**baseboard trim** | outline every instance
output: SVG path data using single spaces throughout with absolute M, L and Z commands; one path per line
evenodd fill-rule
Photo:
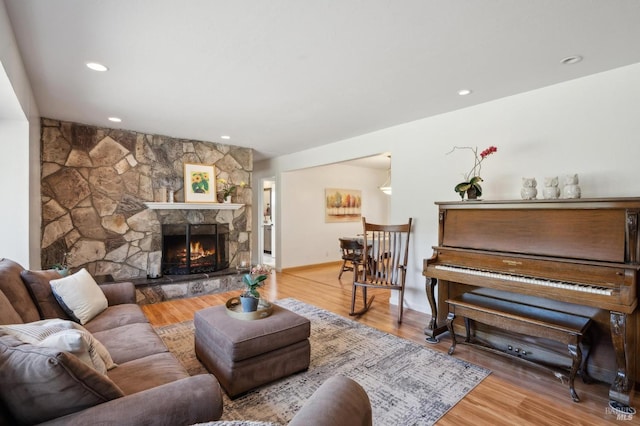
M 315 268 L 319 268 L 334 265 L 338 268 L 342 263 L 341 259 L 340 261 L 334 261 L 316 264 L 306 265 L 287 268 L 282 268 L 282 273 L 288 273 L 295 272 L 306 269 Z

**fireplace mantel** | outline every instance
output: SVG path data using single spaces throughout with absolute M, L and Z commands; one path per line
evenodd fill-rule
M 167 202 L 146 202 L 145 205 L 150 209 L 180 210 L 236 210 L 244 206 L 244 204 L 230 203 L 179 203 L 175 202 L 171 203 Z

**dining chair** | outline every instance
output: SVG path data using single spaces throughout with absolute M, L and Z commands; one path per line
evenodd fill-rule
M 364 246 L 357 240 L 353 239 L 339 238 L 340 245 L 342 252 L 342 257 L 343 263 L 341 267 L 339 275 L 340 280 L 344 271 L 351 271 L 355 270 L 354 265 L 361 263 L 362 251 Z
M 355 316 L 361 315 L 368 311 L 376 295 L 367 300 L 367 288 L 373 288 L 395 290 L 399 291 L 398 310 L 398 323 L 402 323 L 404 292 L 407 268 L 409 242 L 411 230 L 412 218 L 409 219 L 407 224 L 393 225 L 368 224 L 363 216 L 362 221 L 364 230 L 363 237 L 366 247 L 362 252 L 361 268 L 358 264 L 354 265 L 352 296 L 350 315 Z M 355 310 L 357 289 L 362 288 L 363 308 L 357 311 Z

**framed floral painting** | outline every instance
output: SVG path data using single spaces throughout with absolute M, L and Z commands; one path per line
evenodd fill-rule
M 215 173 L 215 167 L 211 165 L 196 164 L 184 163 L 184 198 L 186 203 L 217 203 Z
M 361 221 L 362 194 L 360 190 L 345 189 L 327 188 L 325 191 L 325 222 L 346 222 Z

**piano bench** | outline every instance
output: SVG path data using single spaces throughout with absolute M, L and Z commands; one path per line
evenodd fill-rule
M 448 351 L 449 355 L 453 354 L 457 343 L 453 325 L 456 314 L 464 319 L 466 335 L 465 343 L 471 343 L 470 320 L 524 335 L 549 339 L 566 344 L 572 359 L 572 363 L 569 376 L 569 388 L 572 400 L 579 403 L 579 398 L 575 390 L 574 381 L 577 372 L 580 371 L 586 382 L 587 375 L 582 366 L 582 339 L 592 322 L 590 318 L 564 312 L 555 311 L 541 307 L 519 303 L 506 296 L 504 298 L 469 292 L 452 299 L 445 300 L 449 306 L 449 313 L 447 319 L 447 327 L 452 339 L 452 345 Z M 503 355 L 507 352 L 498 351 Z M 528 360 L 516 357 L 521 360 Z

